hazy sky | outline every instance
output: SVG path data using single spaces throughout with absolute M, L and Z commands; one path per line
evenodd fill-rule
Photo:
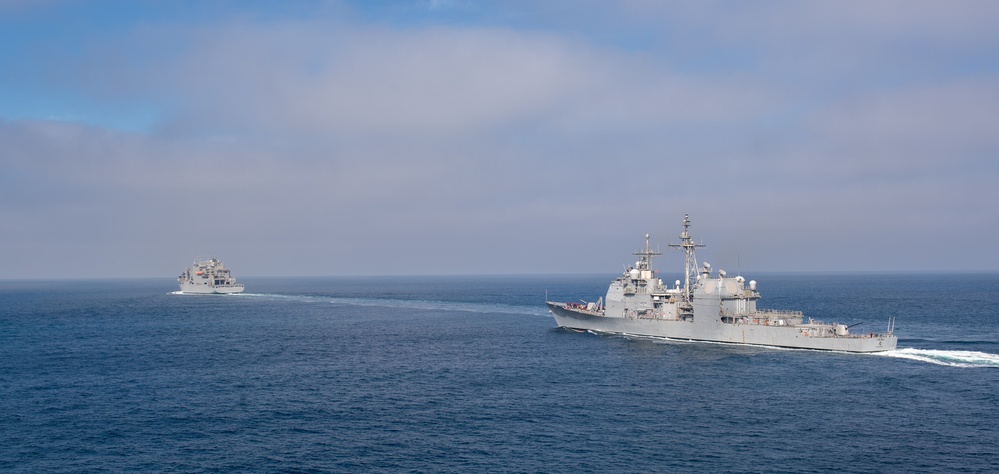
M 717 268 L 743 271 L 999 271 L 999 5 L 997 1 L 445 1 L 118 1 L 0 0 L 0 278 L 174 277 L 197 256 L 218 256 L 239 276 L 429 274 L 618 273 L 644 243 L 645 232 L 668 253 L 656 266 L 677 273 L 683 259 L 665 248 L 677 239 L 684 213 L 690 213 L 695 237 L 708 246 L 697 255 Z

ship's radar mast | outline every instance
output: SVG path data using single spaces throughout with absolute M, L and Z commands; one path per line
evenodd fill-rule
M 690 287 L 692 279 L 697 277 L 697 264 L 695 256 L 695 249 L 705 247 L 705 244 L 695 244 L 691 238 L 689 231 L 690 222 L 688 214 L 685 214 L 683 226 L 685 230 L 680 234 L 681 244 L 668 244 L 669 247 L 680 249 L 684 252 L 685 256 L 684 287 L 684 295 L 686 300 L 690 302 Z
M 640 256 L 641 258 L 637 264 L 639 270 L 651 270 L 651 257 L 662 255 L 661 252 L 651 250 L 650 245 L 650 235 L 645 233 L 646 245 L 644 251 L 633 252 L 633 255 Z

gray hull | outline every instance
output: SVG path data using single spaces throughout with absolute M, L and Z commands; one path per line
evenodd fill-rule
M 224 285 L 219 285 L 199 284 L 186 282 L 182 282 L 180 285 L 181 292 L 187 294 L 227 294 L 240 293 L 244 291 L 244 285 L 240 284 Z
M 605 316 L 599 311 L 571 308 L 564 303 L 546 302 L 559 327 L 599 332 L 674 339 L 680 340 L 755 345 L 763 346 L 867 353 L 896 349 L 897 339 L 894 335 L 851 335 L 843 336 L 829 335 L 817 325 L 772 326 L 749 323 L 723 323 L 720 317 L 711 317 L 699 314 L 690 320 L 668 320 Z

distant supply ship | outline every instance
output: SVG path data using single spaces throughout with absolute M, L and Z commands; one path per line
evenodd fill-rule
M 673 288 L 664 285 L 650 266 L 652 257 L 662 254 L 650 249 L 647 234 L 645 250 L 633 253 L 641 258 L 621 276 L 611 282 L 605 300 L 582 304 L 545 301 L 559 326 L 569 329 L 683 340 L 864 353 L 895 350 L 898 338 L 893 334 L 894 318 L 889 318 L 886 334 L 850 334 L 849 327 L 843 324 L 827 324 L 809 319 L 805 323 L 803 313 L 796 311 L 758 310 L 756 304 L 759 297 L 756 281 L 746 282 L 742 276 L 727 277 L 724 270 L 719 270 L 717 278 L 712 275 L 710 265 L 705 261 L 699 271 L 693 251 L 705 245 L 694 243 L 689 234 L 690 220 L 685 214 L 680 243 L 668 245 L 685 253 L 684 281 L 677 280 Z
M 219 294 L 240 293 L 244 291 L 244 285 L 236 282 L 235 278 L 231 276 L 230 271 L 216 257 L 205 261 L 195 261 L 192 267 L 187 268 L 178 278 L 181 293 L 206 294 Z

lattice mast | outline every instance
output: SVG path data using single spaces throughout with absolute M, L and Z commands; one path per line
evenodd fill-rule
M 688 302 L 690 301 L 690 287 L 692 280 L 697 276 L 697 264 L 695 254 L 695 249 L 705 247 L 705 244 L 695 244 L 691 238 L 689 231 L 690 222 L 689 215 L 685 214 L 683 226 L 684 230 L 680 235 L 681 243 L 677 244 L 668 244 L 669 247 L 679 249 L 685 253 L 684 299 Z

